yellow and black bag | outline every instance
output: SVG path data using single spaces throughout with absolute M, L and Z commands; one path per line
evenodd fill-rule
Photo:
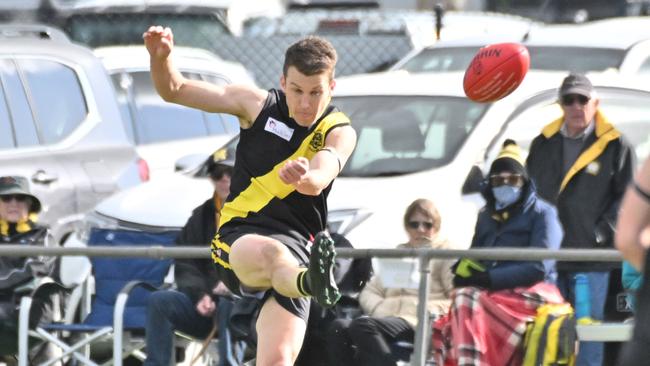
M 537 310 L 537 314 L 534 322 L 529 324 L 527 328 L 524 343 L 524 359 L 523 366 L 553 366 L 566 365 L 571 366 L 575 365 L 576 323 L 573 310 L 570 304 L 566 303 L 562 304 L 548 304 L 540 306 Z

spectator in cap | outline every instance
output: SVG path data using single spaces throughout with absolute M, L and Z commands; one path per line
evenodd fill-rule
M 17 326 L 18 318 L 17 307 L 23 294 L 28 294 L 30 289 L 35 289 L 37 279 L 50 275 L 53 268 L 53 260 L 41 258 L 9 257 L 3 256 L 0 260 L 0 335 L 0 357 L 11 357 L 17 353 Z M 41 209 L 41 201 L 30 192 L 27 179 L 19 176 L 1 176 L 0 181 L 0 244 L 15 244 L 44 246 L 48 235 L 48 229 L 36 223 L 37 214 Z M 52 315 L 49 299 L 43 298 L 35 298 L 31 323 Z M 51 350 L 47 348 L 31 356 L 44 360 Z
M 513 261 L 460 259 L 454 266 L 452 304 L 449 313 L 434 324 L 433 346 L 436 365 L 458 364 L 459 360 L 464 360 L 463 364 L 490 365 L 522 364 L 523 335 L 521 329 L 536 316 L 536 308 L 546 303 L 562 303 L 563 299 L 555 284 L 556 276 L 555 261 Z M 534 185 L 529 179 L 519 147 L 513 140 L 506 140 L 501 151 L 490 167 L 489 176 L 482 191 L 487 204 L 479 211 L 471 248 L 517 248 L 558 249 L 562 238 L 562 231 L 555 208 L 537 196 Z
M 558 99 L 563 114 L 543 128 L 542 132 L 533 140 L 527 160 L 527 169 L 538 190 L 538 194 L 557 208 L 565 234 L 561 247 L 575 249 L 613 248 L 614 229 L 621 200 L 632 177 L 635 159 L 633 150 L 622 134 L 607 118 L 599 107 L 599 98 L 590 81 L 585 75 L 571 73 L 564 79 L 559 89 Z M 591 299 L 591 319 L 603 320 L 611 269 L 620 269 L 621 263 L 588 261 L 576 262 L 560 261 L 558 265 L 558 285 L 564 296 L 575 306 L 575 278 L 577 274 L 585 274 L 588 279 Z M 581 342 L 576 365 L 602 365 L 605 344 L 596 342 Z
M 175 261 L 175 281 L 177 290 L 163 290 L 154 292 L 150 298 L 148 306 L 146 330 L 147 353 L 146 366 L 166 366 L 170 364 L 172 353 L 174 330 L 178 330 L 198 338 L 208 338 L 214 329 L 218 329 L 219 365 L 237 365 L 241 363 L 242 353 L 237 354 L 231 351 L 237 348 L 231 345 L 227 322 L 232 304 L 231 294 L 218 278 L 216 270 L 210 257 L 203 258 L 181 259 Z M 204 170 L 214 187 L 213 196 L 194 209 L 176 241 L 177 246 L 204 246 L 208 248 L 215 234 L 219 224 L 220 211 L 229 193 L 234 160 L 227 156 L 226 150 L 219 150 L 208 158 L 204 164 Z

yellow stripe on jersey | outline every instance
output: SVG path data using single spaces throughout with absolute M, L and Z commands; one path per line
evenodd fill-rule
M 218 254 L 221 249 L 227 253 L 230 253 L 230 246 L 225 243 L 221 242 L 217 234 L 213 240 L 212 239 L 211 246 L 211 255 L 213 262 L 220 265 L 226 269 L 230 269 L 231 268 L 230 264 L 221 259 Z
M 324 145 L 324 139 L 330 129 L 336 125 L 350 122 L 347 116 L 341 112 L 335 112 L 325 117 L 319 124 L 303 141 L 300 146 L 291 156 L 277 164 L 271 171 L 262 176 L 252 178 L 249 186 L 231 201 L 226 203 L 221 212 L 220 224 L 222 226 L 234 218 L 239 218 L 248 216 L 249 212 L 258 212 L 264 208 L 274 198 L 284 199 L 296 189 L 293 185 L 283 183 L 279 177 L 278 172 L 285 163 L 289 160 L 293 160 L 299 157 L 304 157 L 310 160 Z

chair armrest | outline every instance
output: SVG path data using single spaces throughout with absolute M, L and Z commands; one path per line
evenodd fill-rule
M 160 287 L 154 286 L 149 283 L 145 281 L 135 280 L 131 281 L 129 281 L 120 291 L 118 295 L 118 297 L 123 294 L 128 296 L 132 290 L 136 288 L 137 287 L 142 287 L 150 291 L 155 291 L 161 289 Z M 116 304 L 117 306 L 117 302 L 116 300 Z
M 114 309 L 113 320 L 113 358 L 117 364 L 121 365 L 122 355 L 122 349 L 123 343 L 122 336 L 124 329 L 124 322 L 123 315 L 130 292 L 137 287 L 142 287 L 147 290 L 151 291 L 155 291 L 159 289 L 158 287 L 152 285 L 147 282 L 138 280 L 134 280 L 127 283 L 120 291 L 117 296 Z
M 114 313 L 114 328 L 115 332 L 119 331 L 123 331 L 123 316 L 127 301 L 130 294 L 136 287 L 141 287 L 152 292 L 161 289 L 158 287 L 154 286 L 149 283 L 145 281 L 138 280 L 134 280 L 127 283 L 120 291 L 117 296 L 115 304 Z

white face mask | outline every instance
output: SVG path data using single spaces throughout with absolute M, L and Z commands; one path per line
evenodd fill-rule
M 505 185 L 497 187 L 493 187 L 492 190 L 493 195 L 496 201 L 496 209 L 500 210 L 512 204 L 517 201 L 520 195 L 521 191 L 521 187 L 515 187 L 508 185 Z

